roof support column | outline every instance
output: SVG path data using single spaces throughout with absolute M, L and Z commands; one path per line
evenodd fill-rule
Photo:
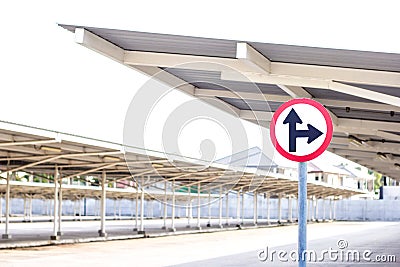
M 292 223 L 291 222 L 293 221 L 292 206 L 292 197 L 290 196 L 288 196 L 288 222 Z
M 308 207 L 307 220 L 310 221 L 311 221 L 312 217 L 312 211 L 313 205 L 312 198 L 311 196 L 308 200 Z
M 23 200 L 23 206 L 24 210 L 23 213 L 23 222 L 26 222 L 27 220 L 27 212 L 28 214 L 27 207 L 27 198 L 25 193 Z
M 336 221 L 336 201 L 338 201 L 334 199 L 333 202 L 333 220 Z
M 332 211 L 333 211 L 332 207 L 333 201 L 331 197 L 329 200 L 329 219 L 331 222 L 333 218 L 333 214 Z
M 266 215 L 267 225 L 271 224 L 270 223 L 270 194 L 268 193 L 266 193 L 266 209 L 267 213 Z
M 282 198 L 281 194 L 279 194 L 278 199 L 278 224 L 281 224 L 282 220 Z
M 3 211 L 2 206 L 2 202 L 3 194 L 0 194 L 0 225 L 2 223 Z
M 258 220 L 258 216 L 257 212 L 258 206 L 257 192 L 254 192 L 253 199 L 254 203 L 253 204 L 253 210 L 254 208 L 253 215 L 253 223 L 256 227 Z
M 200 216 L 201 208 L 201 201 L 200 194 L 201 186 L 199 182 L 198 186 L 197 191 L 198 189 L 198 198 L 197 215 L 197 227 L 195 227 L 199 230 L 201 230 L 201 225 L 200 218 L 201 214 Z
M 135 200 L 131 199 L 131 209 L 130 218 L 133 219 L 134 218 L 134 214 L 133 216 L 134 212 L 134 201 Z
M 163 226 L 161 228 L 165 230 L 166 230 L 167 211 L 167 182 L 165 179 L 164 184 L 164 195 L 163 212 Z
M 142 175 L 141 183 L 142 181 L 141 192 L 141 200 L 140 217 L 140 231 L 139 229 L 138 234 L 145 234 L 144 227 L 144 187 L 143 189 L 144 183 L 144 178 Z
M 54 185 L 54 200 L 53 219 L 53 235 L 49 238 L 52 240 L 59 240 L 60 236 L 57 235 L 58 227 L 58 217 L 57 219 L 58 213 L 58 184 L 59 174 L 57 164 L 55 167 L 55 171 L 53 179 Z
M 237 227 L 240 227 L 240 192 L 238 189 L 237 194 L 237 202 L 236 213 Z
M 9 224 L 10 206 L 10 172 L 7 172 L 6 180 L 7 182 L 6 187 L 5 204 L 6 202 L 5 213 L 5 231 L 3 235 L 2 234 L 2 239 L 11 239 L 12 237 L 10 233 L 9 232 Z
M 220 186 L 220 190 L 219 201 L 219 228 L 223 228 L 222 222 L 222 218 L 223 204 L 222 186 Z
M 211 190 L 209 190 L 208 195 L 208 220 L 207 227 L 211 227 Z
M 32 195 L 30 195 L 29 202 L 29 221 L 31 222 L 33 221 L 32 216 L 32 205 L 33 199 Z
M 105 231 L 106 204 L 106 173 L 103 169 L 102 175 L 102 179 L 101 184 L 102 188 L 100 204 L 100 220 L 101 222 L 100 229 L 98 232 L 100 237 L 106 237 L 107 235 Z
M 319 199 L 317 198 L 316 197 L 313 203 L 314 203 L 314 215 L 315 215 L 314 219 L 315 221 L 319 221 L 319 216 L 318 207 L 319 209 L 318 205 Z
M 60 175 L 59 187 L 59 191 L 58 208 L 58 227 L 57 236 L 62 236 L 61 226 L 62 220 L 62 198 L 63 200 L 62 191 L 62 180 Z
M 175 232 L 176 231 L 175 224 L 175 207 L 176 209 L 175 200 L 175 179 L 173 179 L 172 182 L 172 206 L 171 223 L 171 228 L 169 229 L 171 232 Z
M 79 214 L 78 212 L 79 216 L 79 221 L 82 221 L 82 198 L 83 197 L 79 196 L 79 200 L 78 204 Z
M 112 219 L 116 220 L 117 218 L 117 212 L 116 214 L 117 206 L 116 208 L 117 204 L 117 198 L 114 198 L 113 201 L 113 210 L 114 218 Z
M 121 199 L 119 198 L 117 198 L 118 204 L 118 219 L 121 220 Z
M 322 219 L 325 223 L 326 219 L 326 210 L 325 206 L 326 206 L 325 198 L 323 198 L 323 218 Z
M 139 188 L 137 185 L 136 190 L 135 207 L 135 229 L 134 227 L 133 231 L 138 231 L 138 224 L 139 208 Z
M 187 215 L 187 219 L 188 219 L 186 228 L 190 228 L 191 227 L 190 222 L 191 224 L 192 212 L 192 206 L 191 191 L 191 187 L 189 187 L 188 190 L 188 199 L 187 210 L 188 208 Z
M 225 211 L 226 215 L 225 213 L 226 219 L 226 223 L 224 224 L 228 226 L 229 224 L 229 190 L 226 194 L 226 213 Z
M 241 225 L 244 225 L 244 214 L 245 216 L 244 211 L 244 193 L 242 189 L 241 196 Z

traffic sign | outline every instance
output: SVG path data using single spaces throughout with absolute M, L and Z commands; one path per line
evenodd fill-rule
M 280 154 L 290 160 L 300 162 L 305 162 L 316 158 L 326 150 L 332 138 L 333 127 L 331 118 L 327 110 L 319 103 L 313 100 L 305 98 L 297 98 L 284 103 L 275 112 L 270 127 L 270 134 L 273 145 Z

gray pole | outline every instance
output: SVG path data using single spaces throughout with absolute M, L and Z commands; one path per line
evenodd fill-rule
M 266 216 L 268 226 L 270 223 L 270 196 L 268 192 L 267 194 L 267 198 L 266 203 L 267 201 L 266 205 L 267 211 L 267 216 Z
M 278 199 L 278 224 L 281 224 L 282 210 L 282 198 L 281 194 L 279 194 Z
M 238 189 L 237 194 L 237 202 L 236 215 L 237 225 L 239 228 L 240 224 L 240 192 Z
M 57 236 L 58 226 L 58 222 L 57 218 L 58 212 L 58 176 L 59 178 L 58 168 L 59 167 L 55 166 L 55 171 L 53 180 L 54 184 L 54 201 L 53 220 L 53 234 L 50 238 L 52 239 L 50 240 L 58 240 L 59 238 L 58 234 Z
M 241 203 L 241 225 L 244 225 L 244 216 L 245 218 L 244 209 L 244 193 L 242 188 L 242 192 L 241 196 L 242 194 Z
M 298 243 L 299 267 L 306 267 L 306 259 L 303 254 L 307 247 L 307 231 L 306 233 L 307 225 L 307 162 L 299 162 L 299 168 L 298 197 L 298 204 L 299 202 L 298 212 L 299 216 L 298 217 Z
M 288 222 L 292 222 L 293 221 L 292 208 L 292 200 L 291 196 L 288 196 Z
M 1 193 L 0 196 L 0 223 L 2 223 L 2 218 L 3 214 L 2 207 L 2 199 L 3 195 Z
M 171 223 L 171 227 L 170 231 L 174 232 L 176 231 L 175 224 L 175 207 L 176 209 L 175 204 L 175 181 L 173 178 L 172 183 L 172 208 Z
M 201 203 L 200 194 L 201 186 L 199 182 L 198 187 L 198 199 L 197 216 L 197 229 L 200 230 L 201 230 L 200 214 L 201 210 Z
M 226 215 L 225 213 L 226 219 L 226 224 L 228 227 L 229 223 L 229 190 L 226 194 Z
M 7 177 L 6 192 L 5 201 L 6 205 L 5 210 L 5 232 L 2 236 L 2 239 L 11 239 L 12 236 L 9 233 L 9 222 L 10 204 L 10 174 L 11 173 L 7 172 Z
M 139 188 L 137 185 L 136 189 L 136 193 L 135 208 L 135 226 L 134 231 L 138 231 L 138 218 L 139 202 Z
M 164 195 L 163 212 L 163 224 L 162 229 L 168 229 L 166 228 L 167 212 L 167 182 L 165 179 L 164 184 Z
M 219 200 L 219 227 L 222 228 L 223 228 L 222 223 L 222 213 L 223 205 L 222 207 L 223 199 L 222 190 L 222 186 L 220 186 L 220 190 L 218 191 L 220 191 Z
M 144 177 L 142 177 L 141 182 L 142 180 L 141 191 L 141 200 L 140 217 L 140 231 L 138 231 L 138 234 L 145 234 L 144 229 L 144 186 Z
M 207 227 L 211 227 L 211 192 L 209 189 L 208 196 L 208 220 Z
M 254 211 L 253 212 L 253 223 L 256 227 L 257 223 L 258 217 L 257 211 L 258 207 L 257 205 L 258 203 L 257 194 L 258 193 L 254 192 L 253 197 L 253 202 L 254 200 L 253 207 Z
M 190 224 L 191 219 L 192 215 L 192 208 L 191 191 L 191 187 L 189 187 L 188 190 L 188 201 L 187 208 L 188 210 L 187 215 L 187 220 L 188 218 L 187 226 L 185 227 L 189 228 L 191 227 Z
M 100 208 L 101 226 L 99 232 L 99 236 L 104 237 L 106 236 L 105 227 L 106 208 L 106 173 L 104 170 L 102 173 L 102 180 L 101 184 L 102 188 L 101 197 Z
M 62 235 L 61 229 L 62 217 L 62 185 L 62 181 L 60 178 L 59 189 L 59 193 L 58 210 L 58 228 L 57 235 L 60 236 Z

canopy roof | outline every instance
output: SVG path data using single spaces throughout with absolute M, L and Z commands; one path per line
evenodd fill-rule
M 57 167 L 62 179 L 79 177 L 83 180 L 87 176 L 100 177 L 105 173 L 108 182 L 121 182 L 126 188 L 107 188 L 108 197 L 116 197 L 134 198 L 138 192 L 137 183 L 144 186 L 147 197 L 154 197 L 165 194 L 164 187 L 159 189 L 156 185 L 168 183 L 168 195 L 171 195 L 171 182 L 174 181 L 176 198 L 187 198 L 185 188 L 196 188 L 200 183 L 202 192 L 214 192 L 218 190 L 226 191 L 230 189 L 248 191 L 256 190 L 260 193 L 267 192 L 271 194 L 297 195 L 297 180 L 283 175 L 261 170 L 236 168 L 229 168 L 225 165 L 217 164 L 206 166 L 191 163 L 183 158 L 171 161 L 158 152 L 128 149 L 124 145 L 63 133 L 5 122 L 0 122 L 0 194 L 5 192 L 5 177 L 7 173 L 24 172 L 35 175 L 53 175 Z M 366 192 L 346 187 L 335 186 L 309 181 L 308 188 L 310 194 L 321 197 L 328 196 L 349 196 Z M 28 194 L 41 197 L 51 197 L 54 187 L 48 184 L 12 181 L 12 195 L 24 195 Z M 81 196 L 89 196 L 96 197 L 100 196 L 99 182 L 92 182 L 88 181 L 91 186 L 63 185 L 65 198 L 75 198 Z M 46 177 L 51 180 L 51 176 Z
M 165 69 L 164 73 L 156 78 L 169 85 L 199 98 L 216 99 L 225 105 L 220 107 L 246 120 L 268 126 L 274 111 L 285 101 L 299 97 L 313 98 L 323 104 L 330 112 L 334 125 L 334 137 L 328 150 L 400 181 L 400 54 L 332 49 L 263 43 L 234 40 L 225 40 L 140 32 L 68 25 L 60 25 L 64 28 L 74 32 L 76 42 L 130 67 L 152 76 Z M 256 84 L 258 91 L 252 90 Z

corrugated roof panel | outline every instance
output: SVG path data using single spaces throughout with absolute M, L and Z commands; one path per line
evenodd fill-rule
M 277 110 L 280 105 L 282 105 L 282 103 L 280 102 L 266 101 L 246 100 L 229 98 L 218 98 L 242 110 L 264 111 L 273 111 Z
M 400 97 L 400 88 L 396 87 L 381 86 L 373 85 L 360 84 L 352 83 L 348 83 L 342 82 L 345 84 L 346 84 L 362 88 L 372 91 L 378 92 L 381 93 L 398 97 Z
M 334 114 L 340 118 L 362 119 L 365 120 L 383 121 L 390 122 L 400 122 L 400 113 L 397 112 L 393 113 L 393 117 L 390 112 L 386 111 L 377 111 L 358 109 L 352 109 L 351 107 L 349 112 L 347 112 L 345 108 L 331 107 L 328 106 L 329 110 L 331 110 Z
M 329 99 L 343 101 L 365 102 L 368 103 L 377 103 L 377 102 L 363 98 L 351 95 L 338 92 L 332 90 L 324 89 L 313 88 L 305 87 L 304 89 L 311 94 L 314 98 Z
M 97 35 L 126 50 L 133 51 L 139 51 L 156 52 L 180 54 L 206 56 L 234 58 L 236 54 L 236 42 L 229 40 L 215 39 L 196 37 L 161 34 L 121 30 L 108 29 L 89 27 L 84 27 L 84 28 Z
M 237 42 L 247 42 L 266 57 L 273 61 L 281 62 L 341 67 L 389 71 L 400 72 L 400 54 L 349 50 L 288 45 L 261 43 L 248 41 L 228 40 L 208 38 L 142 32 L 91 27 L 66 25 L 59 25 L 71 31 L 78 27 L 84 28 L 124 49 L 134 51 L 160 52 L 167 53 L 236 58 L 236 46 Z
M 246 82 L 242 82 L 223 80 L 220 79 L 220 72 L 212 71 L 191 70 L 183 69 L 169 68 L 164 70 L 190 83 L 199 88 L 206 89 L 227 90 L 239 92 L 248 92 L 259 93 L 260 91 L 264 93 L 282 95 L 288 95 L 281 89 L 275 85 Z
M 321 48 L 278 44 L 254 43 L 250 43 L 254 48 L 272 61 L 303 64 L 328 66 L 377 70 L 400 72 L 400 54 L 376 52 L 371 52 L 350 50 Z

